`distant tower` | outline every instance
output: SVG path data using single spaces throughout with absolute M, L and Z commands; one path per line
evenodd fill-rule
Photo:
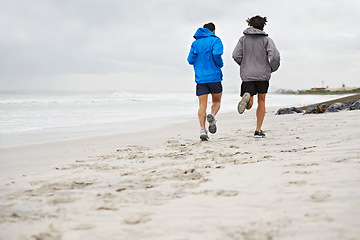
M 322 88 L 324 88 L 324 80 L 322 80 Z

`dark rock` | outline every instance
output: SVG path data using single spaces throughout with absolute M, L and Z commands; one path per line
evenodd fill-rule
M 322 113 L 326 111 L 326 109 L 330 106 L 327 104 L 321 104 L 319 107 L 319 111 Z
M 292 108 L 282 108 L 278 109 L 278 112 L 277 110 L 276 115 L 292 114 L 300 113 L 304 113 L 304 111 L 302 109 L 294 107 L 290 107 Z
M 330 106 L 327 104 L 323 104 L 319 105 L 315 105 L 311 106 L 306 109 L 305 114 L 313 114 L 324 113 L 327 109 Z
M 352 101 L 348 101 L 346 102 L 345 103 L 345 107 L 348 108 L 354 103 L 356 103 Z
M 276 115 L 281 115 L 290 114 L 294 114 L 297 113 L 291 110 L 289 109 L 291 108 L 280 108 L 276 113 Z
M 325 112 L 339 112 L 342 111 L 333 107 L 329 107 Z
M 329 106 L 326 110 L 325 112 L 338 112 L 345 109 L 345 107 L 346 109 L 345 104 L 338 102 L 336 103 L 334 103 Z
M 356 101 L 347 109 L 350 110 L 360 110 L 360 99 Z
M 317 113 L 317 106 L 310 106 L 306 108 L 305 114 Z
M 291 107 L 290 110 L 295 112 L 298 113 L 303 113 L 305 112 L 301 109 L 296 107 Z

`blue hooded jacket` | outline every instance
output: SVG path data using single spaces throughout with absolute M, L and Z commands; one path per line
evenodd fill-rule
M 221 56 L 223 53 L 223 45 L 220 39 L 212 32 L 206 28 L 199 28 L 196 32 L 194 36 L 196 40 L 192 43 L 190 52 L 188 56 L 187 60 L 189 64 L 193 65 L 195 73 L 195 82 L 200 84 L 205 83 L 209 83 L 218 82 L 222 81 L 223 75 L 221 69 L 223 66 L 223 61 Z

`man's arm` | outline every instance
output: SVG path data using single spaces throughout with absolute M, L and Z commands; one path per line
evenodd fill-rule
M 268 38 L 267 51 L 269 61 L 272 73 L 279 69 L 280 63 L 280 54 L 275 45 L 275 44 L 271 38 Z
M 233 51 L 232 56 L 235 62 L 239 64 L 237 65 L 241 65 L 242 60 L 243 56 L 242 42 L 242 38 L 240 38 L 238 42 Z
M 223 53 L 223 45 L 220 39 L 217 39 L 214 44 L 212 52 L 214 60 L 217 66 L 220 66 L 218 67 L 222 68 L 224 64 L 223 63 L 222 55 Z
M 195 56 L 193 48 L 193 45 L 191 45 L 191 47 L 187 60 L 190 65 L 193 65 L 195 60 Z

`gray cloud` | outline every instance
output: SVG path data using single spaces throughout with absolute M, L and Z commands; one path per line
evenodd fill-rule
M 313 1 L 307 0 L 294 2 L 282 0 L 268 1 L 261 0 L 247 1 L 226 0 L 222 1 L 166 1 L 162 0 L 150 1 L 133 0 L 129 1 L 66 1 L 30 1 L 20 0 L 10 1 L 0 0 L 0 29 L 2 33 L 0 37 L 0 90 L 15 89 L 86 89 L 113 89 L 122 90 L 138 88 L 164 90 L 193 90 L 193 72 L 186 59 L 196 29 L 206 22 L 213 21 L 217 27 L 217 34 L 223 41 L 225 50 L 224 57 L 224 87 L 230 87 L 239 85 L 238 67 L 231 58 L 231 52 L 246 26 L 245 19 L 256 14 L 268 16 L 269 22 L 265 29 L 274 40 L 282 55 L 282 64 L 278 72 L 273 75 L 271 84 L 277 87 L 292 88 L 307 88 L 320 85 L 322 80 L 331 87 L 337 87 L 343 83 L 356 86 L 359 82 L 360 45 L 358 40 L 360 31 L 356 27 L 357 15 L 360 10 L 360 3 L 354 0 L 344 1 Z

